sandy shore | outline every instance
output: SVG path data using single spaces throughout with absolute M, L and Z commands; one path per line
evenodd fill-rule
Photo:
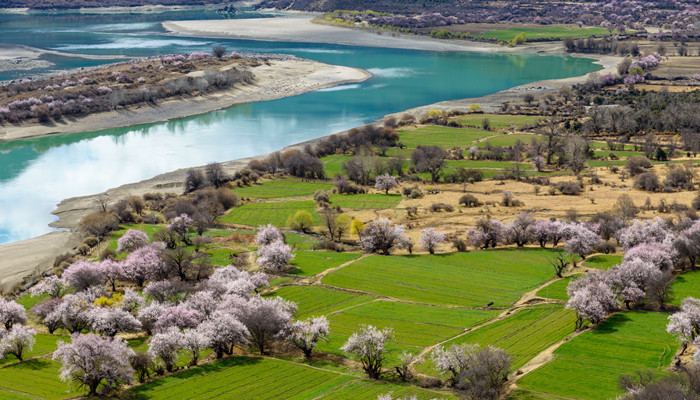
M 167 101 L 155 106 L 143 105 L 71 119 L 61 123 L 39 124 L 30 124 L 17 126 L 9 125 L 0 128 L 0 141 L 6 141 L 55 134 L 77 133 L 165 121 L 209 112 L 230 107 L 237 104 L 270 100 L 297 95 L 318 89 L 350 82 L 360 82 L 372 76 L 367 72 L 356 68 L 337 66 L 306 60 L 279 60 L 253 68 L 256 79 L 253 84 L 236 85 L 233 89 L 219 92 L 205 96 Z
M 563 53 L 563 47 L 558 42 L 543 42 L 514 47 L 507 47 L 485 42 L 475 42 L 460 40 L 442 40 L 421 36 L 386 32 L 376 33 L 355 29 L 312 23 L 313 16 L 302 15 L 276 18 L 254 19 L 208 20 L 186 21 L 169 21 L 162 24 L 164 28 L 179 36 L 190 36 L 212 38 L 225 38 L 310 43 L 322 43 L 374 47 L 381 47 L 420 50 L 443 51 L 464 51 L 514 53 L 530 52 Z
M 48 61 L 38 59 L 44 54 L 50 54 L 68 57 L 91 59 L 103 59 L 107 60 L 120 59 L 128 59 L 129 57 L 118 55 L 113 56 L 97 55 L 89 55 L 68 53 L 57 51 L 40 49 L 28 46 L 8 44 L 0 43 L 0 71 L 13 70 L 30 70 L 38 68 L 45 68 L 55 65 Z

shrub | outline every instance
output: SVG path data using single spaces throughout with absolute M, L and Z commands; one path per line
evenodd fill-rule
M 461 196 L 459 200 L 459 204 L 461 204 L 465 206 L 466 207 L 477 207 L 483 204 L 473 195 L 469 194 L 464 194 L 466 195 Z
M 594 250 L 600 253 L 608 254 L 610 253 L 614 253 L 616 249 L 615 245 L 612 241 L 608 240 L 609 241 L 601 241 L 598 245 L 594 247 Z
M 459 252 L 467 252 L 467 242 L 463 239 L 457 237 L 453 239 L 452 240 L 452 246 Z
M 654 171 L 649 171 L 644 173 L 643 173 L 636 176 L 634 182 L 634 187 L 638 189 L 653 192 L 660 190 L 660 184 L 657 176 Z
M 443 203 L 435 203 L 431 205 L 430 210 L 433 212 L 439 212 L 443 211 L 450 212 L 454 211 L 454 207 L 450 205 Z
M 403 196 L 404 196 L 410 199 L 414 199 L 421 198 L 423 197 L 423 193 L 419 188 L 414 186 L 415 187 L 407 187 L 403 188 L 402 192 Z
M 312 215 L 308 211 L 302 210 L 298 210 L 294 215 L 289 217 L 287 224 L 291 229 L 300 231 L 306 233 L 310 232 L 314 224 Z
M 569 181 L 567 182 L 561 182 L 557 183 L 556 187 L 562 194 L 567 195 L 576 195 L 580 194 L 581 188 L 580 183 L 573 181 Z
M 626 167 L 631 175 L 634 176 L 642 173 L 646 169 L 653 167 L 651 163 L 646 157 L 640 156 L 632 156 L 627 160 Z
M 217 47 L 213 47 L 212 52 L 213 55 L 217 58 L 222 58 L 226 52 L 226 48 L 222 46 L 215 46 Z
M 503 191 L 502 199 L 501 204 L 505 207 L 517 207 L 522 206 L 525 204 L 521 201 L 516 199 L 515 198 L 512 192 L 508 191 Z

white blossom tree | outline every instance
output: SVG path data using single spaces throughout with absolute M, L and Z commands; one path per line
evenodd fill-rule
M 274 241 L 274 242 L 259 247 L 257 251 L 258 257 L 256 261 L 261 266 L 267 270 L 278 272 L 284 270 L 294 258 L 294 255 L 291 250 L 291 247 L 282 241 Z
M 389 327 L 379 330 L 371 325 L 360 325 L 360 331 L 352 334 L 347 341 L 340 349 L 355 357 L 362 365 L 365 371 L 371 379 L 378 379 L 382 372 L 382 368 L 387 352 L 386 346 L 387 342 L 393 338 L 393 330 Z
M 310 359 L 312 352 L 319 340 L 326 340 L 330 332 L 329 329 L 329 324 L 325 316 L 319 317 L 311 317 L 306 320 L 293 322 L 290 327 L 289 340 L 293 345 L 301 350 L 305 354 L 306 359 Z
M 250 335 L 248 329 L 237 319 L 229 312 L 218 310 L 211 314 L 210 318 L 205 321 L 197 328 L 207 336 L 212 349 L 215 353 L 217 358 L 222 358 L 224 354 L 231 355 L 235 345 L 247 345 L 249 342 L 247 338 Z
M 161 361 L 168 372 L 172 371 L 178 356 L 179 351 L 183 348 L 184 338 L 182 332 L 176 327 L 171 327 L 163 331 L 152 336 L 148 352 L 156 359 Z
M 10 330 L 14 324 L 22 324 L 27 321 L 26 312 L 24 307 L 14 301 L 0 298 L 0 324 L 4 325 L 5 329 Z
M 266 350 L 274 339 L 283 339 L 287 331 L 292 318 L 293 313 L 297 310 L 296 304 L 278 297 L 271 298 L 251 297 L 244 306 L 235 310 L 235 314 L 248 330 L 250 335 L 250 341 L 257 347 L 261 354 L 265 354 Z
M 83 335 L 73 334 L 71 344 L 59 341 L 57 350 L 53 354 L 53 360 L 62 362 L 60 378 L 64 381 L 70 381 L 76 383 L 79 387 L 87 389 L 89 395 L 93 396 L 97 394 L 97 389 L 101 385 L 109 389 L 117 388 L 123 384 L 127 384 L 133 381 L 134 371 L 130 365 L 129 360 L 134 354 L 123 339 L 117 338 L 106 338 L 93 334 Z
M 435 250 L 438 245 L 446 241 L 446 236 L 443 232 L 435 231 L 435 229 L 431 227 L 422 229 L 420 240 L 420 246 L 431 254 L 435 254 Z
M 258 246 L 268 245 L 274 242 L 279 241 L 284 242 L 284 238 L 282 234 L 278 228 L 270 224 L 264 226 L 260 226 L 256 235 L 255 241 Z
M 395 178 L 388 174 L 384 174 L 382 175 L 378 175 L 375 179 L 375 189 L 379 190 L 383 190 L 387 195 L 389 190 L 394 188 L 398 185 Z
M 16 324 L 10 332 L 7 331 L 0 333 L 0 354 L 4 357 L 9 354 L 14 355 L 19 361 L 23 360 L 24 353 L 32 350 L 35 340 L 36 330 L 26 327 L 20 324 Z
M 403 225 L 394 224 L 388 219 L 381 218 L 369 224 L 361 233 L 360 245 L 365 252 L 371 253 L 375 252 L 386 255 L 390 254 L 392 248 L 407 248 L 410 242 L 405 233 L 405 229 Z
M 185 329 L 182 338 L 182 347 L 190 353 L 191 357 L 189 366 L 196 366 L 202 351 L 210 347 L 211 343 L 208 335 L 200 330 L 196 329 Z
M 89 313 L 90 325 L 91 330 L 106 336 L 114 337 L 118 332 L 137 332 L 141 330 L 142 326 L 140 322 L 133 315 L 128 312 L 118 308 L 104 308 L 96 307 L 91 309 Z

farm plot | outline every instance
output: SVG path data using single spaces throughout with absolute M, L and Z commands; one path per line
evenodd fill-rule
M 469 160 L 466 159 L 462 160 L 450 160 L 446 162 L 447 167 L 452 168 L 458 168 L 479 169 L 483 168 L 488 169 L 507 169 L 515 167 L 516 163 L 512 162 L 491 161 L 487 160 Z M 520 168 L 523 170 L 530 170 L 533 168 L 532 165 L 525 163 L 519 163 Z
M 543 117 L 537 116 L 515 115 L 481 114 L 468 114 L 463 116 L 454 117 L 454 120 L 463 125 L 478 126 L 482 126 L 482 121 L 488 118 L 491 129 L 506 129 L 512 126 L 519 127 L 534 124 Z
M 543 288 L 536 293 L 537 296 L 544 298 L 567 301 L 568 300 L 567 287 L 571 280 L 578 278 L 580 274 L 568 276 L 554 282 Z
M 33 357 L 37 357 L 54 351 L 57 347 L 57 340 L 70 341 L 70 337 L 62 337 L 58 335 L 52 335 L 39 333 L 35 337 L 36 341 L 31 352 L 27 352 L 23 355 L 25 360 Z M 14 355 L 9 355 L 9 354 L 0 361 L 0 365 L 3 365 L 19 361 Z M 0 369 L 0 375 L 2 375 L 3 369 Z
M 297 268 L 289 273 L 302 276 L 312 276 L 331 268 L 333 268 L 360 257 L 360 254 L 352 253 L 343 253 L 324 251 L 296 251 L 294 259 L 291 264 Z
M 608 255 L 601 254 L 590 257 L 582 264 L 587 267 L 597 269 L 606 270 L 612 267 L 612 266 L 620 264 L 622 261 L 623 256 L 621 255 L 608 254 Z
M 278 227 L 286 227 L 287 219 L 298 211 L 303 210 L 308 211 L 314 219 L 315 224 L 321 220 L 315 210 L 315 203 L 312 201 L 290 201 L 288 202 L 260 203 L 252 203 L 243 205 L 234 209 L 227 214 L 218 219 L 223 222 L 257 227 L 261 225 L 271 224 Z
M 565 310 L 563 306 L 555 305 L 542 305 L 523 309 L 507 317 L 477 329 L 447 343 L 445 346 L 477 343 L 482 346 L 491 345 L 504 349 L 511 357 L 512 366 L 514 370 L 520 367 L 536 355 L 573 332 L 574 328 L 575 314 L 569 310 Z M 433 375 L 437 374 L 432 360 L 428 357 L 416 367 L 419 372 Z
M 524 32 L 528 39 L 539 39 L 543 38 L 556 39 L 562 39 L 566 37 L 571 37 L 576 38 L 594 36 L 602 36 L 608 34 L 607 29 L 598 27 L 558 26 L 550 27 L 535 27 L 531 28 L 525 27 L 487 31 L 481 34 L 475 35 L 475 37 L 480 37 L 500 41 L 510 41 L 518 35 Z
M 266 199 L 271 198 L 279 198 L 303 196 L 313 195 L 318 190 L 326 190 L 330 189 L 334 186 L 329 183 L 320 181 L 318 182 L 303 182 L 297 179 L 278 179 L 265 182 L 255 185 L 235 188 L 231 190 L 236 192 L 239 197 L 243 197 L 262 198 Z
M 415 398 L 419 400 L 438 399 L 445 400 L 458 399 L 454 394 L 447 392 L 438 392 L 421 389 L 413 386 L 384 383 L 362 379 L 355 381 L 321 397 L 318 399 L 325 400 L 367 399 L 370 400 L 375 400 L 381 395 L 391 393 L 393 398 Z
M 317 316 L 326 315 L 332 312 L 370 302 L 374 300 L 374 297 L 317 286 L 286 286 L 280 288 L 270 295 L 275 295 L 294 302 L 298 305 L 298 310 L 295 316 L 299 319 L 303 319 L 312 316 Z
M 322 282 L 328 285 L 365 291 L 375 294 L 410 301 L 440 305 L 453 305 L 467 307 L 482 307 L 492 302 L 494 308 L 505 307 L 516 301 L 523 293 L 540 285 L 552 277 L 551 267 L 547 261 L 547 256 L 551 254 L 551 249 L 500 249 L 465 253 L 455 253 L 440 255 L 398 256 L 373 256 L 365 258 L 325 276 Z
M 320 158 L 320 160 L 324 166 L 325 173 L 328 178 L 331 178 L 339 174 L 342 174 L 342 164 L 348 160 L 352 158 L 352 156 L 340 155 L 332 155 Z
M 172 375 L 134 388 L 130 392 L 135 399 L 166 399 L 170 400 L 183 399 L 230 399 L 234 398 L 247 399 L 312 399 L 357 378 L 317 369 L 289 362 L 274 359 L 246 358 L 241 357 L 228 359 Z
M 501 135 L 493 137 L 481 142 L 477 143 L 476 146 L 481 147 L 494 146 L 492 147 L 505 146 L 510 146 L 516 143 L 518 140 L 524 143 L 530 143 L 535 138 L 540 141 L 544 140 L 544 136 L 540 135 L 522 134 L 509 134 L 507 135 Z
M 359 194 L 353 195 L 337 194 L 333 194 L 329 196 L 332 205 L 347 209 L 385 209 L 395 207 L 402 199 L 401 195 L 387 194 Z
M 319 345 L 319 350 L 339 353 L 338 349 L 342 346 L 352 333 L 357 331 L 362 324 L 368 324 L 380 328 L 391 327 L 394 332 L 394 338 L 388 347 L 390 354 L 387 360 L 390 364 L 395 362 L 403 350 L 417 354 L 425 347 L 450 338 L 470 328 L 494 318 L 499 312 L 494 310 L 474 310 L 410 304 L 387 301 L 375 301 L 334 314 L 328 317 L 331 330 L 331 335 L 328 342 Z
M 59 399 L 74 397 L 80 393 L 71 390 L 68 384 L 58 380 L 60 363 L 41 358 L 37 358 L 20 363 L 8 366 L 0 369 L 0 392 L 8 398 L 14 398 L 14 394 L 18 392 L 20 399 L 23 394 L 30 398 Z
M 494 132 L 477 129 L 463 128 L 457 128 L 438 126 L 427 126 L 411 130 L 402 130 L 398 131 L 401 143 L 408 148 L 413 149 L 420 145 L 433 145 L 445 148 L 469 145 L 476 140 L 495 135 Z
M 561 396 L 584 399 L 598 399 L 613 398 L 620 393 L 617 384 L 620 375 L 631 373 L 643 368 L 660 369 L 668 366 L 678 346 L 673 337 L 666 332 L 667 313 L 639 312 L 625 312 L 616 314 L 591 331 L 586 332 L 559 347 L 554 353 L 556 357 L 553 361 L 525 376 L 518 384 L 522 388 Z
M 672 285 L 672 292 L 673 296 L 670 303 L 676 305 L 680 305 L 683 299 L 687 297 L 691 297 L 700 298 L 700 271 L 690 271 L 676 276 Z

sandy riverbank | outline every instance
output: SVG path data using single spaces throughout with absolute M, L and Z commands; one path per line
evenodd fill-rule
M 313 17 L 308 15 L 295 15 L 286 17 L 262 19 L 201 20 L 193 21 L 169 21 L 162 24 L 164 28 L 179 36 L 189 36 L 211 38 L 247 39 L 251 40 L 338 44 L 343 45 L 441 51 L 465 51 L 509 53 L 564 53 L 560 42 L 543 42 L 514 47 L 507 47 L 485 42 L 475 42 L 460 40 L 440 40 L 422 36 L 385 32 L 376 33 L 355 29 L 312 23 Z
M 352 82 L 361 82 L 371 76 L 368 72 L 354 68 L 331 65 L 313 61 L 312 60 L 275 60 L 251 69 L 256 78 L 254 84 L 236 85 L 233 89 L 218 92 L 205 96 L 173 100 L 162 102 L 158 106 L 144 105 L 70 119 L 60 123 L 11 125 L 0 127 L 0 141 L 14 140 L 56 134 L 76 133 L 116 128 L 171 120 L 227 108 L 237 104 L 272 100 L 292 96 L 327 87 Z
M 91 55 L 67 53 L 63 52 L 36 48 L 28 46 L 0 43 L 0 71 L 15 70 L 30 70 L 40 68 L 45 68 L 53 66 L 54 64 L 46 60 L 39 59 L 42 55 L 47 54 L 57 55 L 67 57 L 101 60 L 129 59 L 129 57 L 118 55 Z

